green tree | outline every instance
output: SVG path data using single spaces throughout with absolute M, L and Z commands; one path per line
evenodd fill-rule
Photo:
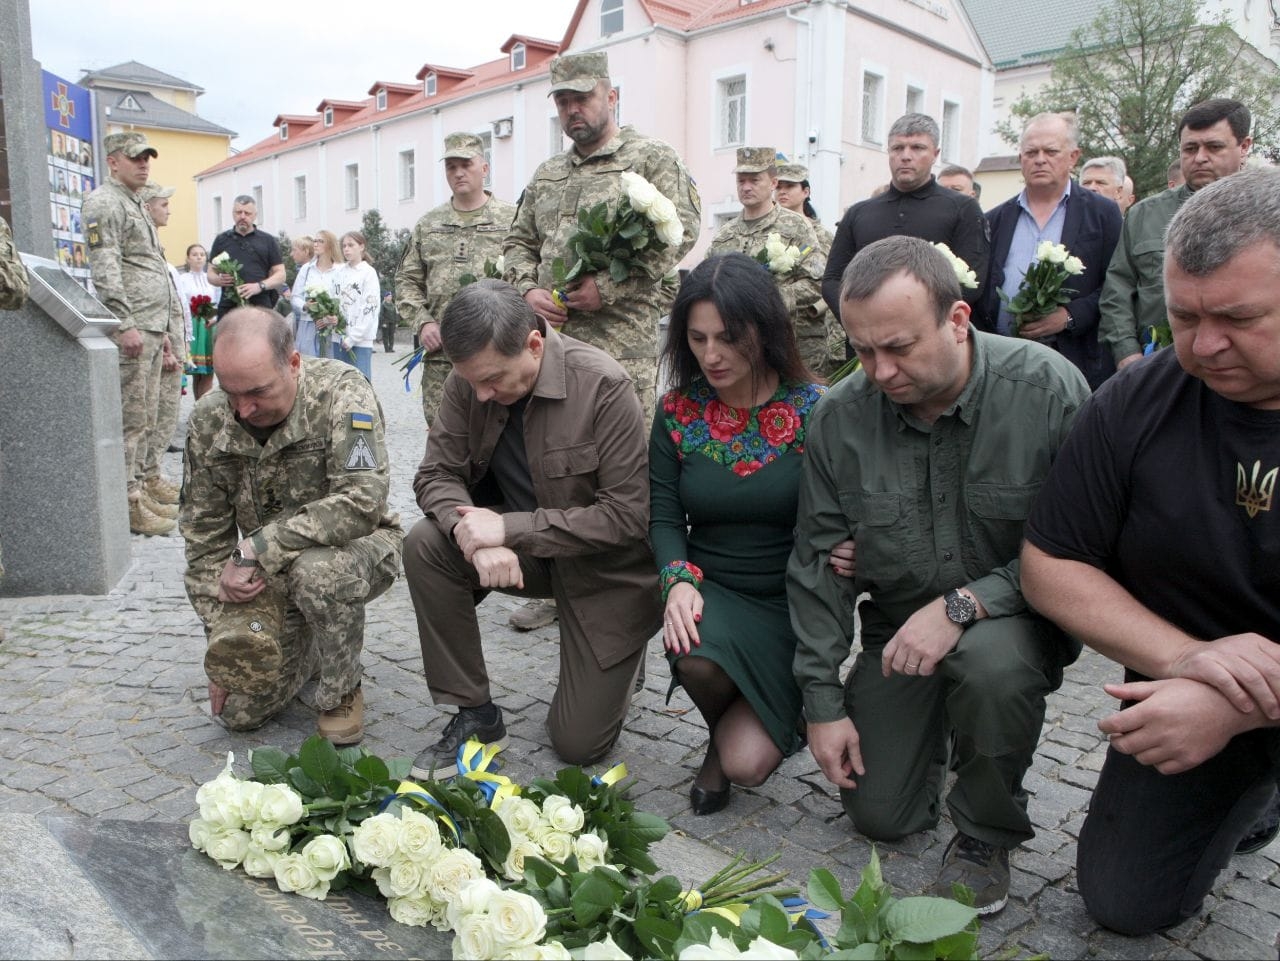
M 282 229 L 277 235 L 277 240 L 282 260 L 285 268 L 287 285 L 291 288 L 298 270 L 298 265 L 292 260 L 292 242 L 288 233 Z
M 402 228 L 394 233 L 388 228 L 377 209 L 368 209 L 363 213 L 361 230 L 366 240 L 366 251 L 372 260 L 379 277 L 381 287 L 384 292 L 393 289 L 395 275 L 400 263 L 404 247 L 410 236 L 410 231 Z
M 1090 24 L 1077 30 L 1054 62 L 1050 81 L 1035 93 L 1023 96 L 1011 106 L 1012 119 L 997 126 L 997 133 L 1016 146 L 1024 120 L 1044 111 L 1068 111 L 1077 115 L 1082 156 L 1118 155 L 1124 158 L 1140 198 L 1165 189 L 1167 166 L 1178 156 L 1177 124 L 1188 107 L 1211 97 L 1232 97 L 1246 104 L 1252 112 L 1255 149 L 1272 156 L 1280 120 L 1276 106 L 1280 91 L 1280 71 L 1230 28 L 1226 12 L 1209 18 L 1205 0 L 1115 0 Z

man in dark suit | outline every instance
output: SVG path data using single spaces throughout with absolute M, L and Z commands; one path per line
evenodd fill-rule
M 1019 154 L 1025 187 L 1021 193 L 986 213 L 991 235 L 991 255 L 977 323 L 982 329 L 1039 340 L 1053 347 L 1080 368 L 1093 390 L 1116 371 L 1111 352 L 1098 342 L 1099 293 L 1122 227 L 1122 215 L 1115 201 L 1082 188 L 1070 178 L 1080 155 L 1073 115 L 1045 113 L 1028 120 L 1021 137 Z M 1072 301 L 1039 318 L 1022 317 L 1019 325 L 1002 301 L 1000 291 L 1013 298 L 1041 242 L 1060 243 L 1084 264 L 1084 272 L 1069 279 L 1065 286 L 1075 292 Z

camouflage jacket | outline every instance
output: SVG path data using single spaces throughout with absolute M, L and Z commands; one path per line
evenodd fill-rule
M 484 278 L 486 260 L 496 264 L 502 254 L 502 246 L 516 210 L 514 205 L 490 195 L 485 205 L 474 211 L 457 211 L 447 202 L 429 211 L 415 225 L 395 278 L 395 303 L 400 315 L 417 332 L 428 322 L 439 322 L 444 309 L 460 288 L 462 278 L 468 273 L 478 280 Z
M 264 445 L 258 442 L 235 418 L 222 390 L 211 391 L 198 402 L 190 418 L 184 461 L 181 528 L 186 544 L 188 593 L 198 613 L 206 617 L 216 597 L 222 569 L 242 535 L 251 535 L 258 560 L 268 575 L 285 570 L 303 549 L 347 544 L 381 527 L 399 530 L 399 517 L 388 510 L 389 470 L 382 413 L 372 387 L 355 368 L 338 360 L 304 359 L 293 409 Z
M 92 279 L 97 297 L 121 322 L 120 331 L 133 328 L 160 333 L 166 333 L 175 314 L 178 328 L 184 323 L 180 304 L 163 255 L 156 228 L 137 195 L 113 178 L 108 178 L 84 200 L 82 215 Z
M 653 358 L 656 347 L 657 320 L 669 310 L 677 285 L 665 279 L 697 240 L 700 223 L 700 200 L 686 167 L 670 145 L 640 134 L 626 125 L 605 145 L 586 158 L 573 148 L 540 164 L 521 197 L 504 247 L 505 277 L 523 294 L 536 287 L 553 288 L 552 262 L 560 256 L 570 268 L 575 260 L 567 244 L 578 228 L 577 211 L 604 201 L 614 209 L 623 196 L 620 174 L 628 170 L 643 176 L 676 205 L 685 235 L 680 245 L 651 253 L 642 259 L 643 269 L 617 284 L 606 274 L 595 274 L 603 304 L 599 311 L 572 313 L 562 331 L 623 359 Z
M 748 221 L 739 216 L 726 223 L 717 233 L 707 251 L 708 256 L 737 251 L 754 258 L 764 248 L 769 234 L 778 233 L 785 244 L 813 248 L 787 275 L 774 275 L 793 321 L 798 324 L 822 314 L 827 307 L 822 299 L 821 282 L 826 266 L 826 252 L 819 242 L 812 222 L 806 217 L 775 204 L 774 209 L 763 217 Z
M 26 299 L 29 289 L 29 281 L 26 268 L 19 256 L 7 223 L 0 217 L 0 309 L 9 310 L 16 310 L 22 306 Z

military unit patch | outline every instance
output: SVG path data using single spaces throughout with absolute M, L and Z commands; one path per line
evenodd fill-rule
M 373 430 L 373 418 L 371 414 L 363 413 L 351 413 L 351 425 L 353 429 L 364 430 Z
M 345 466 L 345 470 L 376 470 L 379 466 L 375 455 L 371 447 L 363 436 L 357 436 L 349 451 Z
M 86 222 L 84 226 L 86 241 L 89 247 L 95 249 L 102 246 L 102 241 L 100 232 L 98 222 L 95 220 Z

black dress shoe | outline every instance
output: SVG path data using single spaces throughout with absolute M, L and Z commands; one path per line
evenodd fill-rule
M 731 789 L 729 783 L 719 790 L 708 790 L 695 783 L 691 785 L 689 794 L 692 813 L 696 816 L 710 815 L 719 811 L 727 805 Z

